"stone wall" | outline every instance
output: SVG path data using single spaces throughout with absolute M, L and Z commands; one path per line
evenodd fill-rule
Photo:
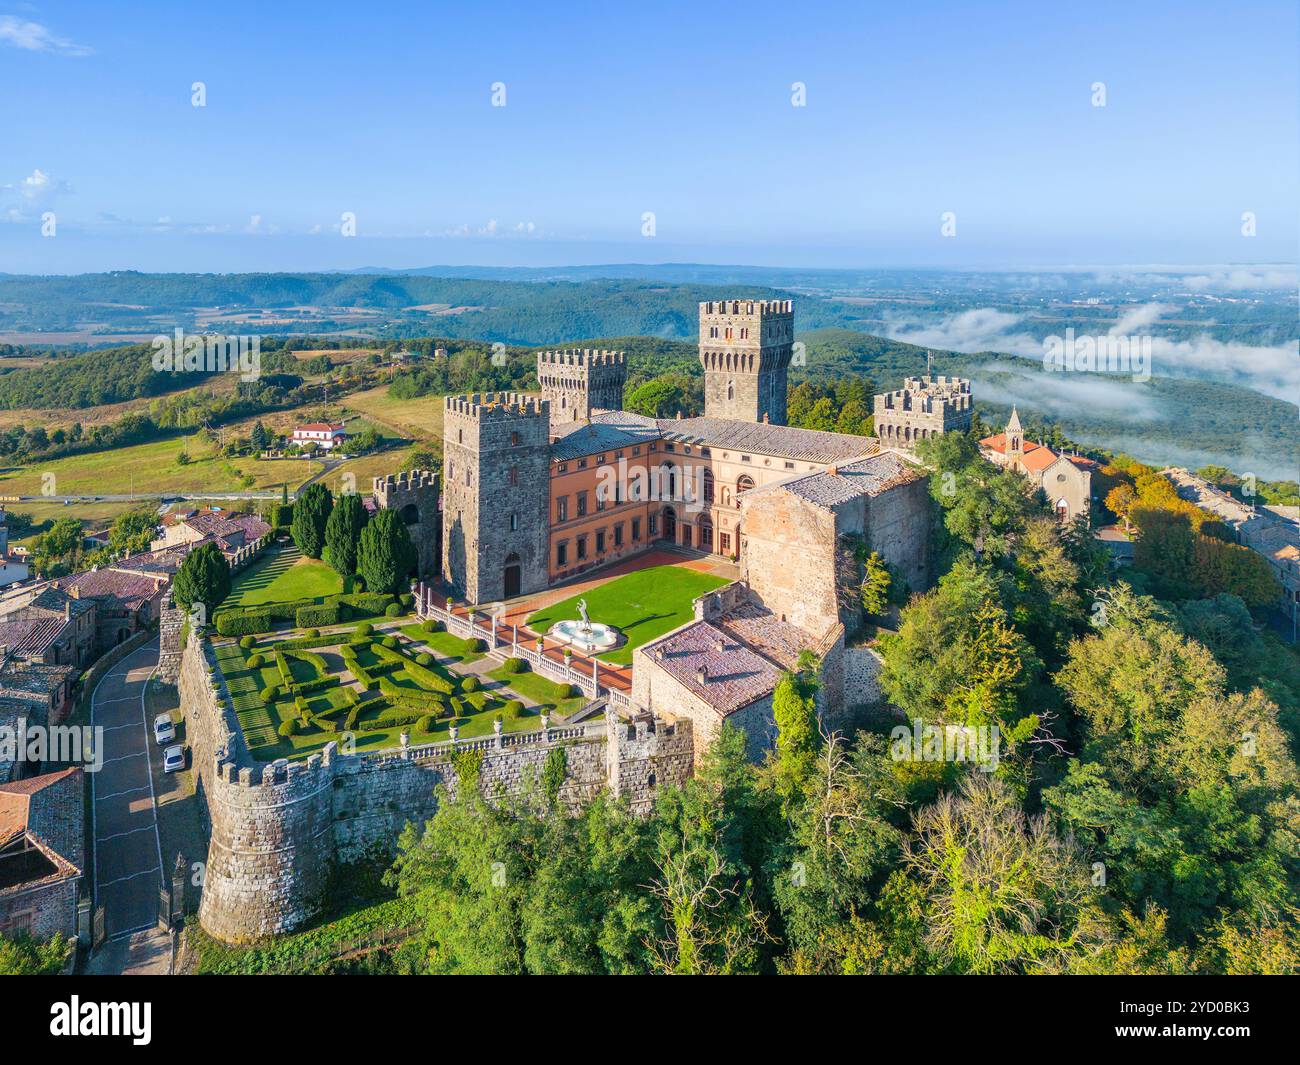
M 418 470 L 374 478 L 372 482 L 373 499 L 380 508 L 396 510 L 401 518 L 416 550 L 418 577 L 436 576 L 440 572 L 441 538 L 441 516 L 439 508 L 439 476 L 431 471 Z
M 176 605 L 172 591 L 169 587 L 163 594 L 159 610 L 159 626 L 160 646 L 158 666 L 158 677 L 168 684 L 176 684 L 179 678 L 183 651 L 181 641 L 186 619 L 185 613 Z
M 463 750 L 481 753 L 479 781 L 486 795 L 519 793 L 541 773 L 553 750 L 564 749 L 567 775 L 559 799 L 574 808 L 607 787 L 638 810 L 648 809 L 659 784 L 683 782 L 693 762 L 692 735 L 689 726 L 653 722 L 649 732 L 596 724 L 419 746 L 366 755 L 342 754 L 333 743 L 301 762 L 253 763 L 220 684 L 208 674 L 212 661 L 206 642 L 195 637 L 184 650 L 180 673 L 181 704 L 192 749 L 200 801 L 206 810 L 211 838 L 199 913 L 203 929 L 225 942 L 248 942 L 300 928 L 321 914 L 333 864 L 390 852 L 406 823 L 421 823 L 436 812 L 435 791 L 440 784 L 454 795 L 458 782 L 453 760 Z
M 837 530 L 834 512 L 813 504 L 791 492 L 776 489 L 750 493 L 742 498 L 741 575 L 761 603 L 780 619 L 812 633 L 821 633 L 839 617 L 836 575 Z

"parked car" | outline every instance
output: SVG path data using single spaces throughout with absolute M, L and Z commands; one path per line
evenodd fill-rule
M 185 753 L 182 745 L 177 744 L 167 748 L 164 752 L 163 767 L 165 773 L 170 773 L 182 770 L 185 766 Z
M 165 745 L 175 740 L 176 736 L 175 726 L 170 715 L 165 713 L 156 716 L 153 725 L 155 740 L 160 745 Z

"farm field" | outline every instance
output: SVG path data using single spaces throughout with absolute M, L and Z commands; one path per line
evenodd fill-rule
M 430 395 L 409 399 L 396 399 L 390 395 L 388 385 L 351 394 L 346 399 L 346 406 L 370 415 L 419 440 L 436 442 L 441 447 L 443 424 L 443 397 Z
M 318 461 L 299 459 L 263 460 L 252 458 L 227 458 L 217 455 L 217 448 L 197 434 L 104 451 L 69 456 L 34 466 L 12 467 L 0 472 L 0 495 L 108 495 L 144 492 L 163 494 L 206 492 L 269 491 L 287 482 L 292 489 L 323 468 Z M 188 464 L 179 460 L 183 452 L 189 456 Z M 53 490 L 43 492 L 43 486 L 49 484 Z

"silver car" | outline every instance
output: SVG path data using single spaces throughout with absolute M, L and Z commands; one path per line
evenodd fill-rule
M 163 759 L 163 768 L 165 773 L 170 773 L 182 770 L 185 766 L 185 753 L 182 745 L 177 744 L 167 748 L 164 752 Z
M 175 726 L 170 714 L 163 713 L 155 717 L 153 725 L 155 740 L 160 745 L 165 745 L 175 740 L 176 736 Z

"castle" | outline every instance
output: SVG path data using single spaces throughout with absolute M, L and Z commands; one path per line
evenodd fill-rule
M 489 604 L 532 594 L 658 547 L 689 548 L 730 559 L 739 567 L 739 581 L 697 602 L 694 620 L 633 652 L 632 690 L 622 713 L 692 723 L 697 758 L 724 721 L 747 731 L 756 757 L 774 740 L 771 702 L 776 683 L 806 649 L 822 658 L 825 714 L 870 701 L 870 664 L 854 663 L 846 649 L 862 619 L 859 601 L 865 554 L 879 551 L 897 582 L 916 590 L 930 583 L 930 509 L 925 471 L 909 455 L 913 442 L 942 432 L 969 430 L 972 415 L 970 382 L 957 378 L 909 378 L 901 390 L 876 398 L 877 432 L 873 438 L 786 426 L 787 375 L 793 352 L 793 302 L 732 299 L 699 304 L 699 357 L 704 373 L 705 411 L 701 417 L 657 419 L 621 410 L 627 363 L 621 352 L 582 350 L 540 353 L 536 364 L 541 396 L 508 393 L 449 396 L 445 399 L 442 585 L 471 604 Z M 417 608 L 434 618 L 432 588 L 421 584 Z
M 424 473 L 375 480 L 374 503 L 399 510 L 416 540 L 422 577 L 414 586 L 416 612 L 459 636 L 482 639 L 488 656 L 522 658 L 536 671 L 579 687 L 590 703 L 562 724 L 541 719 L 541 729 L 472 740 L 450 740 L 362 755 L 329 746 L 300 763 L 257 764 L 249 755 L 208 644 L 197 638 L 179 645 L 180 624 L 166 626 L 163 655 L 179 665 L 181 697 L 212 833 L 199 920 L 216 937 L 235 943 L 294 930 L 321 911 L 331 865 L 390 847 L 403 823 L 432 816 L 435 786 L 458 787 L 454 757 L 465 749 L 481 753 L 480 784 L 492 794 L 522 790 L 558 748 L 565 753 L 561 801 L 578 804 L 604 788 L 644 812 L 661 786 L 685 781 L 724 725 L 740 729 L 755 760 L 775 744 L 774 691 L 806 650 L 820 661 L 819 713 L 832 725 L 853 709 L 878 700 L 876 651 L 857 640 L 865 556 L 878 551 L 899 583 L 916 590 L 930 584 L 931 511 L 925 470 L 907 453 L 911 440 L 969 425 L 969 382 L 912 378 L 885 408 L 891 441 L 786 426 L 787 374 L 794 348 L 791 301 L 727 300 L 700 304 L 700 357 L 705 379 L 704 416 L 655 420 L 620 409 L 628 360 L 620 351 L 553 351 L 538 355 L 539 395 L 497 392 L 445 398 L 443 479 Z M 662 547 L 695 549 L 735 563 L 739 578 L 695 600 L 691 620 L 633 650 L 630 690 L 603 687 L 597 666 L 584 676 L 497 628 L 443 606 L 443 590 L 477 605 L 527 596 L 613 562 Z

